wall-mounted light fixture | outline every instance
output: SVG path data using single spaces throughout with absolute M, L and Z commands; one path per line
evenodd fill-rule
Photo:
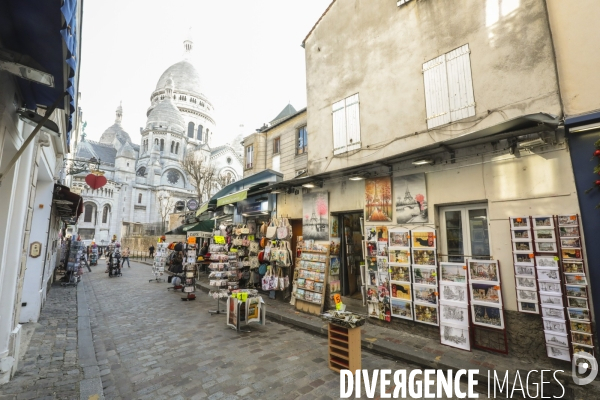
M 413 165 L 429 165 L 434 164 L 434 160 L 432 159 L 419 159 L 412 162 Z
M 322 188 L 323 186 L 323 181 L 314 181 L 312 182 L 308 182 L 304 184 L 302 184 L 302 187 L 309 188 L 313 188 L 317 187 Z

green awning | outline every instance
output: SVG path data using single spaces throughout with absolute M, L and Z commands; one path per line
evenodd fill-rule
M 247 198 L 247 194 L 249 189 L 246 189 L 239 191 L 222 197 L 217 199 L 217 207 L 229 204 L 235 203 L 239 201 L 244 200 Z
M 202 221 L 196 224 L 190 229 L 187 230 L 187 232 L 199 232 L 197 231 L 204 232 L 211 232 L 211 234 L 214 230 L 214 221 L 210 220 L 206 220 L 208 221 Z
M 196 213 L 196 217 L 198 217 L 208 209 L 209 202 L 207 202 L 200 206 Z

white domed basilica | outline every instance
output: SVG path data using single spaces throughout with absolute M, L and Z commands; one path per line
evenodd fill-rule
M 121 236 L 147 233 L 152 226 L 159 227 L 163 221 L 165 204 L 173 205 L 174 201 L 158 200 L 166 195 L 177 201 L 197 198 L 196 190 L 182 167 L 183 160 L 190 154 L 211 164 L 225 185 L 242 177 L 242 156 L 238 137 L 233 138 L 232 143 L 216 147 L 210 146 L 216 128 L 213 105 L 203 92 L 199 73 L 190 61 L 190 55 L 193 49 L 193 41 L 189 38 L 184 41 L 184 59 L 168 68 L 160 77 L 155 89 L 151 94 L 145 127 L 141 129 L 140 145 L 133 143 L 131 137 L 122 127 L 123 110 L 121 106 L 117 107 L 115 123 L 102 134 L 99 142 L 83 139 L 77 144 L 76 159 L 83 160 L 98 159 L 109 183 L 97 190 L 92 190 L 85 182 L 85 173 L 74 175 L 71 189 L 80 192 L 84 199 L 84 211 L 78 223 L 78 230 L 82 239 L 94 239 L 99 244 L 108 243 L 115 234 L 120 241 Z M 221 187 L 215 186 L 210 196 Z M 173 213 L 175 209 L 169 208 L 168 213 Z

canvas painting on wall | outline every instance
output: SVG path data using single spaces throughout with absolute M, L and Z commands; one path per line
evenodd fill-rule
M 425 177 L 424 173 L 395 177 L 393 180 L 394 196 L 394 209 L 395 207 L 394 219 L 397 224 L 416 223 L 428 222 L 428 215 L 427 198 Z
M 391 178 L 389 177 L 380 177 L 378 178 L 367 179 L 365 182 L 365 206 L 366 222 L 392 222 L 392 202 L 393 204 Z
M 328 192 L 312 192 L 303 195 L 303 240 L 318 240 L 329 241 L 329 215 Z

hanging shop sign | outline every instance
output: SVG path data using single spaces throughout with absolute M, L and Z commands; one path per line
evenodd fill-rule
M 237 205 L 237 214 L 245 214 L 259 212 L 271 212 L 270 203 L 268 200 L 264 201 L 254 201 L 251 199 L 250 199 L 239 202 Z
M 187 232 L 187 237 L 195 237 L 210 238 L 212 237 L 212 233 L 210 232 L 195 231 L 191 232 Z
M 199 205 L 198 201 L 194 199 L 192 199 L 187 202 L 187 206 L 188 210 L 193 211 L 197 210 Z
M 88 174 L 85 178 L 85 182 L 89 185 L 92 190 L 95 190 L 100 188 L 107 184 L 107 180 L 103 175 L 99 175 L 97 171 L 94 171 L 97 173 L 92 173 Z
M 245 200 L 247 198 L 247 194 L 248 190 L 246 189 L 217 199 L 217 207 L 234 203 L 236 203 L 239 201 Z
M 185 202 L 181 200 L 175 203 L 175 210 L 179 212 L 183 211 L 185 208 Z

